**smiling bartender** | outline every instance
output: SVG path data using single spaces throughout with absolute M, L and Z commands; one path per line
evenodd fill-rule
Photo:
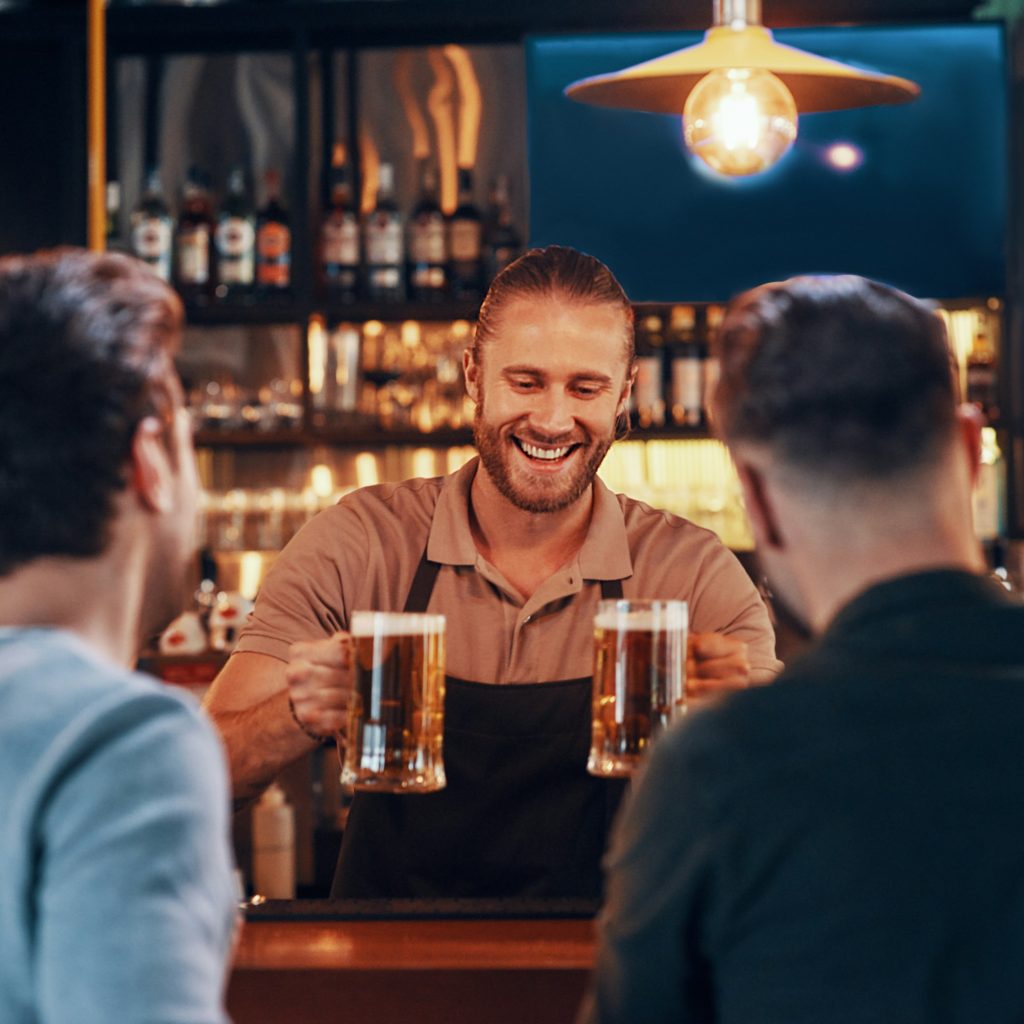
M 449 477 L 364 488 L 322 513 L 298 534 L 272 568 L 233 656 L 212 687 L 206 703 L 227 743 L 237 798 L 249 799 L 320 736 L 343 730 L 352 682 L 351 645 L 345 632 L 354 609 L 432 611 L 448 617 L 444 750 L 448 787 L 437 793 L 412 796 L 356 793 L 346 830 L 332 895 L 351 897 L 591 897 L 600 892 L 599 861 L 621 786 L 587 776 L 593 619 L 599 599 L 621 597 L 687 599 L 694 639 L 687 692 L 710 693 L 770 680 L 779 669 L 766 608 L 738 561 L 711 532 L 608 490 L 595 475 L 624 414 L 633 376 L 632 306 L 616 280 L 601 262 L 565 247 L 528 251 L 495 279 L 480 311 L 474 344 L 464 358 L 467 387 L 476 405 L 475 438 L 480 457 Z

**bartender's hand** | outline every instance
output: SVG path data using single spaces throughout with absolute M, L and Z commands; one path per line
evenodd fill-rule
M 747 643 L 733 637 L 714 633 L 690 634 L 688 646 L 687 667 L 687 695 L 697 697 L 707 696 L 744 688 L 750 685 L 750 668 Z
M 353 683 L 353 645 L 348 632 L 338 632 L 324 640 L 296 643 L 290 646 L 286 678 L 294 716 L 307 733 L 325 737 L 344 731 Z

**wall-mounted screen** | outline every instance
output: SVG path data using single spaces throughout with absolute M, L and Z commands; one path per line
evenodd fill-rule
M 801 115 L 798 138 L 790 152 L 769 172 L 743 179 L 724 179 L 703 168 L 684 148 L 680 117 L 587 106 L 565 98 L 563 89 L 576 79 L 620 69 L 700 41 L 699 32 L 532 37 L 527 44 L 531 244 L 571 244 L 607 261 L 635 301 L 722 301 L 743 288 L 803 272 L 853 272 L 876 278 L 923 297 L 948 298 L 1005 294 L 1008 172 L 1008 129 L 1005 42 L 1001 24 L 980 23 L 930 27 L 839 27 L 776 31 L 778 41 L 847 63 L 911 79 L 921 85 L 921 97 L 906 105 Z

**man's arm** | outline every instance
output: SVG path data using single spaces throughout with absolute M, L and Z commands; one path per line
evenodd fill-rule
M 256 798 L 286 765 L 317 746 L 313 735 L 326 736 L 343 731 L 351 684 L 351 657 L 347 634 L 338 634 L 326 640 L 291 645 L 288 663 L 264 654 L 243 651 L 232 656 L 212 685 L 203 703 L 222 735 L 226 746 L 236 809 Z
M 705 879 L 714 861 L 710 846 L 714 840 L 704 810 L 706 784 L 693 776 L 682 741 L 687 730 L 671 730 L 652 748 L 650 757 L 618 815 L 605 862 L 605 901 L 598 923 L 598 950 L 590 987 L 577 1024 L 678 1024 L 685 1021 L 712 1020 L 708 979 L 698 948 L 703 921 L 698 915 L 705 902 Z

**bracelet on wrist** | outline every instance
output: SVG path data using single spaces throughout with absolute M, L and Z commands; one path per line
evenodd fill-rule
M 329 741 L 330 737 L 318 734 L 313 732 L 299 719 L 293 702 L 290 695 L 288 701 L 288 705 L 291 716 L 294 722 L 303 733 L 310 739 L 321 745 Z

